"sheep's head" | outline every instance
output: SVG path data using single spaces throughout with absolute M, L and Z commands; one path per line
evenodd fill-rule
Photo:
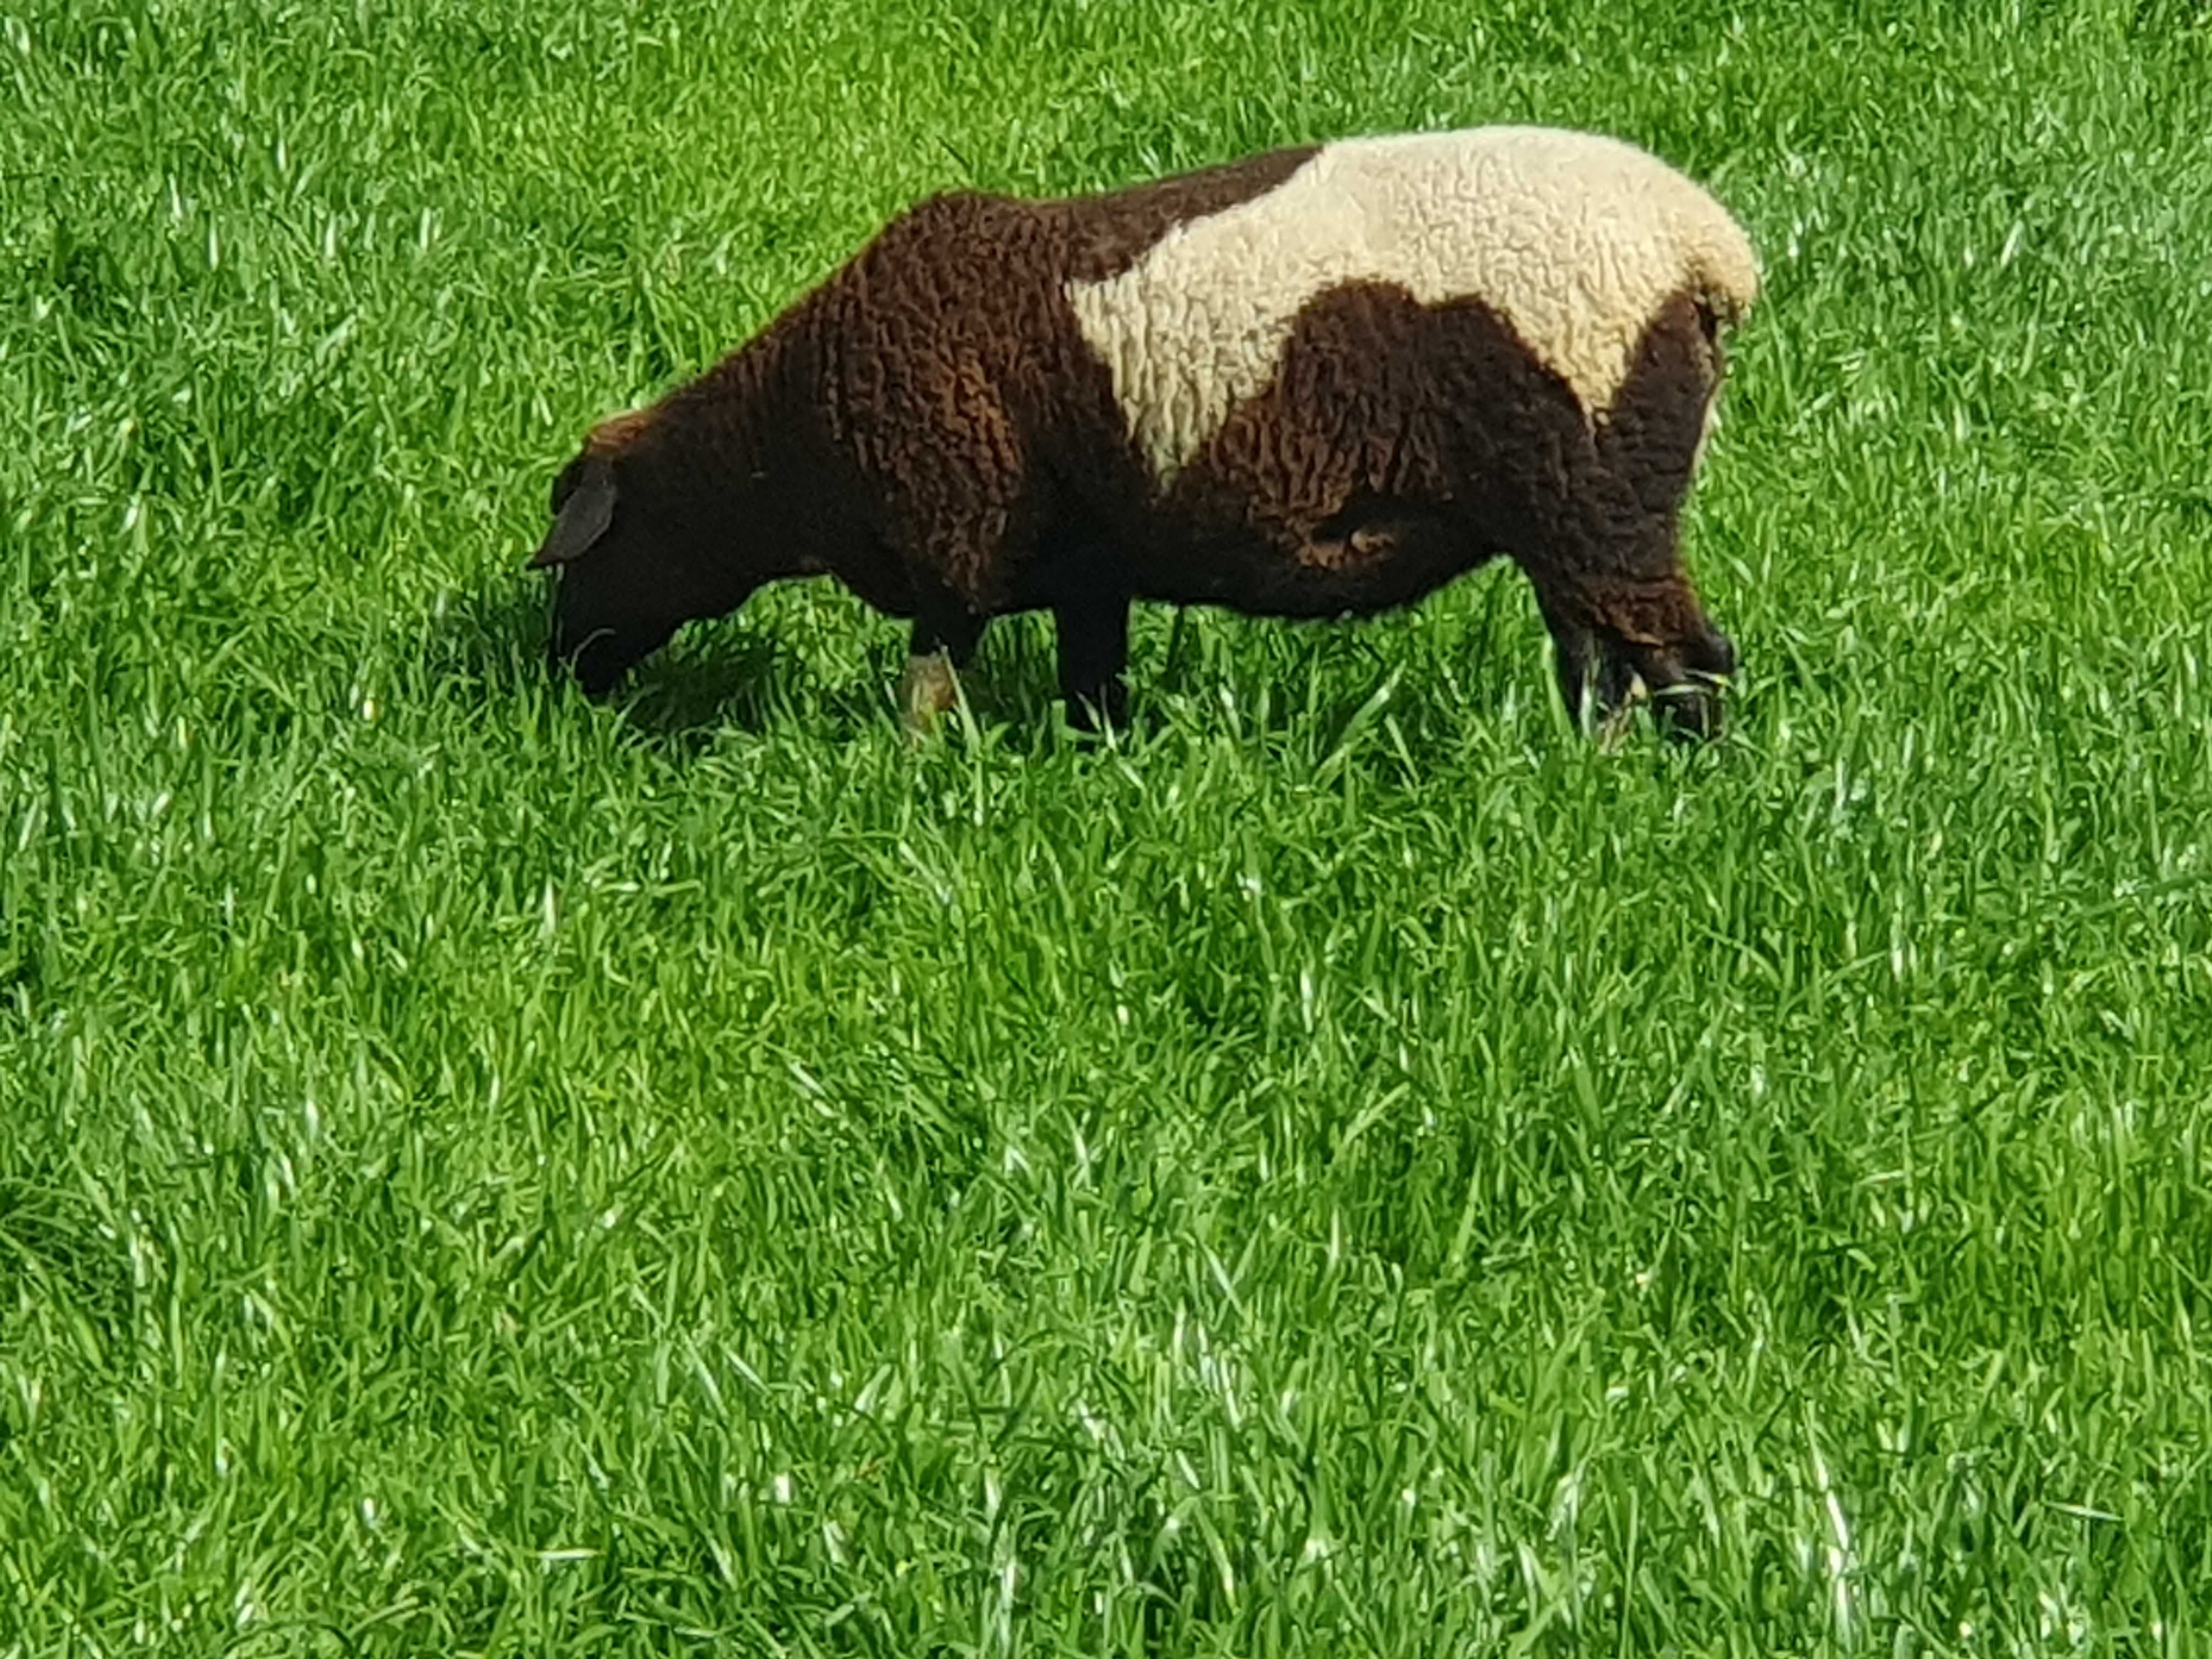
M 556 479 L 552 491 L 553 525 L 528 566 L 556 574 L 548 653 L 556 665 L 568 665 L 587 695 L 603 696 L 628 669 L 663 645 L 684 622 L 727 611 L 751 592 L 725 559 L 712 558 L 698 503 L 671 482 L 682 477 L 665 459 L 641 454 L 628 441 L 636 430 L 634 421 L 601 426 Z

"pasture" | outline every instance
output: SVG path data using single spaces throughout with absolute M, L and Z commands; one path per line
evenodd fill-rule
M 2212 21 L 2180 0 L 1403 3 L 590 0 L 39 0 L 0 9 L 0 1655 L 2191 1654 L 2212 1635 Z M 1711 187 L 1753 234 L 1766 275 L 1685 530 L 1689 567 L 1745 664 L 1725 744 L 1598 751 L 1566 728 L 1528 585 L 1502 565 L 1386 622 L 1322 628 L 1139 609 L 1127 740 L 1087 747 L 1057 732 L 1046 621 L 996 624 L 969 686 L 975 726 L 911 746 L 891 707 L 905 634 L 828 586 L 781 587 L 679 641 L 604 708 L 544 673 L 542 592 L 520 570 L 584 427 L 706 366 L 927 191 L 1086 189 L 1312 137 L 1522 119 L 1600 129 L 1645 143 Z

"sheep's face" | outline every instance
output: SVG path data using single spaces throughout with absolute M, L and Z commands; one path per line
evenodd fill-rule
M 626 671 L 665 642 L 684 622 L 727 611 L 744 600 L 750 588 L 735 592 L 727 566 L 696 556 L 701 539 L 687 513 L 630 477 L 620 455 L 588 446 L 556 478 L 552 493 L 554 522 L 530 567 L 556 573 L 548 653 L 555 665 L 567 665 L 588 696 L 604 696 Z

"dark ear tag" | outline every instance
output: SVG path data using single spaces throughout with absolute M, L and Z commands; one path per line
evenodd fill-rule
M 616 496 L 611 463 L 603 456 L 594 456 L 586 463 L 580 480 L 562 504 L 544 541 L 526 567 L 533 569 L 556 567 L 574 561 L 586 552 L 608 530 Z

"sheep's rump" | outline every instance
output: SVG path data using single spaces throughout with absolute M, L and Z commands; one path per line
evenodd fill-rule
M 1645 151 L 1610 137 L 1541 128 L 1495 127 L 1443 133 L 1364 137 L 1323 144 L 1261 193 L 1176 225 L 1121 270 L 1063 287 L 1087 345 L 1106 367 L 1127 431 L 1161 486 L 1200 454 L 1235 410 L 1270 386 L 1300 319 L 1334 289 L 1400 288 L 1421 307 L 1475 300 L 1501 318 L 1538 364 L 1565 383 L 1592 421 L 1611 410 L 1655 318 L 1671 304 L 1690 301 L 1723 325 L 1747 311 L 1759 289 L 1755 256 L 1743 231 L 1705 191 Z

